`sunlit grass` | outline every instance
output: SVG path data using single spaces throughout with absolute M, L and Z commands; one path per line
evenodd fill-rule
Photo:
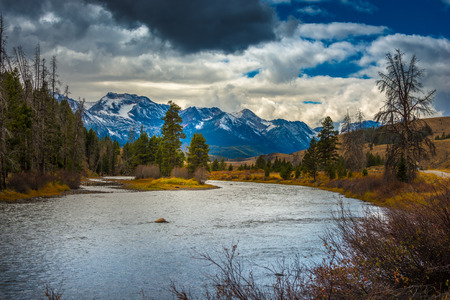
M 43 188 L 36 190 L 32 190 L 28 193 L 21 193 L 8 189 L 0 192 L 0 201 L 5 201 L 10 202 L 15 201 L 21 199 L 29 199 L 41 197 L 46 197 L 59 196 L 66 192 L 71 190 L 67 185 L 51 182 L 46 184 Z
M 123 180 L 117 180 L 124 184 L 123 188 L 127 189 L 136 190 L 148 191 L 161 190 L 173 190 L 182 189 L 186 190 L 207 189 L 215 188 L 215 186 L 208 184 L 203 184 L 198 183 L 195 179 L 171 178 L 165 178 L 153 179 L 149 178 L 147 179 Z

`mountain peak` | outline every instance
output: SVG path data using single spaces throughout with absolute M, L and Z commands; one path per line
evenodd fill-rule
M 261 119 L 261 118 L 257 116 L 254 112 L 248 109 L 244 109 L 238 112 L 233 113 L 234 116 L 239 119 L 243 118 L 246 119 Z
M 281 122 L 264 120 L 247 108 L 235 113 L 227 113 L 216 107 L 209 108 L 192 106 L 180 111 L 182 119 L 183 130 L 187 137 L 183 142 L 188 145 L 194 133 L 202 133 L 210 146 L 210 155 L 223 155 L 230 158 L 254 156 L 273 152 L 290 153 L 308 148 L 311 137 L 312 130 L 304 123 L 285 121 Z M 127 140 L 129 132 L 132 128 L 141 128 L 150 135 L 159 135 L 163 124 L 162 118 L 170 107 L 166 104 L 158 104 L 145 97 L 132 94 L 109 92 L 90 108 L 84 118 L 85 125 L 88 129 L 93 128 L 101 138 L 106 135 L 118 140 L 120 144 L 124 144 Z

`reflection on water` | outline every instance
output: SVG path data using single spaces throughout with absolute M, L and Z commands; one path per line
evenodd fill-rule
M 203 262 L 192 258 L 199 252 L 213 253 L 238 242 L 241 255 L 252 265 L 272 265 L 284 258 L 290 258 L 297 254 L 315 260 L 322 258 L 320 235 L 331 224 L 331 211 L 336 209 L 339 195 L 329 192 L 305 187 L 247 183 L 211 182 L 222 189 L 199 191 L 176 191 L 130 192 L 102 186 L 89 186 L 89 190 L 98 190 L 104 193 L 74 195 L 32 203 L 0 204 L 0 299 L 32 299 L 41 298 L 47 285 L 62 291 L 64 298 L 117 299 L 142 298 L 141 290 L 148 297 L 156 299 L 172 298 L 168 290 L 172 280 L 195 291 L 207 280 L 205 274 L 213 273 L 214 269 Z M 360 210 L 364 204 L 356 200 L 343 198 L 351 210 Z M 163 216 L 170 224 L 157 224 L 152 221 Z

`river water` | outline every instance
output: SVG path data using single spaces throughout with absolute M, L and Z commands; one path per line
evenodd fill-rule
M 320 237 L 332 222 L 331 212 L 337 209 L 337 204 L 340 198 L 350 210 L 360 211 L 365 204 L 355 199 L 348 199 L 337 194 L 309 187 L 233 182 L 211 182 L 220 189 L 197 191 L 172 191 L 132 192 L 103 187 L 88 187 L 88 189 L 103 190 L 104 193 L 72 195 L 28 203 L 0 203 L 0 299 L 30 299 L 43 298 L 46 285 L 63 293 L 63 299 L 142 299 L 142 291 L 149 299 L 172 299 L 169 289 L 171 281 L 199 293 L 209 274 L 214 274 L 215 269 L 204 261 L 195 259 L 201 253 L 217 254 L 222 249 L 237 243 L 239 252 L 247 266 L 271 266 L 284 259 L 288 259 L 298 255 L 308 261 L 316 261 L 324 257 Z M 163 225 L 153 222 L 163 216 L 169 223 Z M 255 267 L 255 274 L 265 274 L 266 269 Z

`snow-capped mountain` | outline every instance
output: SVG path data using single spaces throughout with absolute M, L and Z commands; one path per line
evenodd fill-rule
M 184 131 L 187 137 L 182 142 L 188 146 L 194 132 L 202 133 L 210 147 L 210 155 L 222 155 L 230 158 L 247 157 L 276 152 L 285 153 L 290 153 L 308 148 L 311 138 L 317 133 L 304 123 L 299 121 L 293 122 L 280 119 L 269 121 L 260 118 L 247 108 L 237 113 L 227 113 L 216 107 L 208 108 L 189 107 L 180 112 L 183 122 Z M 92 128 L 101 137 L 108 135 L 113 139 L 118 140 L 121 145 L 127 143 L 130 130 L 135 129 L 136 137 L 140 134 L 141 128 L 150 135 L 159 135 L 163 123 L 162 119 L 170 106 L 156 103 L 145 97 L 129 94 L 109 93 L 85 111 L 84 122 L 87 129 Z M 76 105 L 71 102 L 76 100 L 69 99 L 72 109 L 76 109 Z
M 376 128 L 380 127 L 381 125 L 380 123 L 372 120 L 365 120 L 360 124 L 356 122 L 350 124 L 351 131 L 356 130 L 359 128 L 363 129 Z M 339 126 L 339 133 L 344 133 L 343 130 L 343 124 L 345 123 L 340 123 Z

